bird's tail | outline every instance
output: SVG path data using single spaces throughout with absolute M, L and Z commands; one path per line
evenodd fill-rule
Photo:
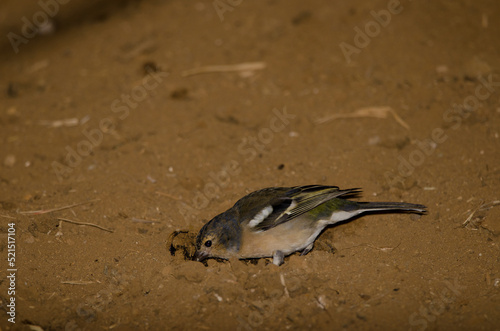
M 330 203 L 335 204 L 334 212 L 330 216 L 329 223 L 332 224 L 346 220 L 366 212 L 382 212 L 393 213 L 391 212 L 413 213 L 417 213 L 421 214 L 426 213 L 426 206 L 418 204 L 414 204 L 402 202 L 358 202 L 341 199 L 335 199 Z
M 350 207 L 356 209 L 361 212 L 378 211 L 398 211 L 407 212 L 424 213 L 427 211 L 427 207 L 423 205 L 419 204 L 415 204 L 402 202 L 357 202 L 356 206 L 352 205 Z

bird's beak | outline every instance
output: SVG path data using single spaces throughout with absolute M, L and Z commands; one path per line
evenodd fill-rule
M 196 251 L 194 255 L 194 260 L 200 262 L 204 260 L 208 257 L 208 253 L 201 251 Z

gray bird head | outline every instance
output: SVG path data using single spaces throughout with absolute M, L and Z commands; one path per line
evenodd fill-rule
M 215 217 L 202 227 L 196 238 L 196 252 L 194 257 L 197 261 L 201 261 L 209 257 L 216 257 L 228 259 L 239 250 L 241 235 L 241 229 L 236 216 L 230 210 Z

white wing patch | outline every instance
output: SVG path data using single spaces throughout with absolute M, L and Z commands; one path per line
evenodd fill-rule
M 249 227 L 254 227 L 258 225 L 259 224 L 270 215 L 273 211 L 273 207 L 271 206 L 267 206 L 254 216 L 254 217 L 249 223 Z
M 297 202 L 294 200 L 293 199 L 290 205 L 285 212 L 285 214 L 290 215 L 295 207 L 297 206 Z

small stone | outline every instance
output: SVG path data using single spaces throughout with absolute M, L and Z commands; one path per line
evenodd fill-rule
M 33 235 L 29 233 L 25 233 L 27 234 L 24 234 L 24 242 L 30 244 L 35 242 L 35 239 Z
M 449 69 L 448 66 L 444 65 L 438 65 L 436 68 L 436 72 L 439 74 L 443 74 L 448 73 Z

